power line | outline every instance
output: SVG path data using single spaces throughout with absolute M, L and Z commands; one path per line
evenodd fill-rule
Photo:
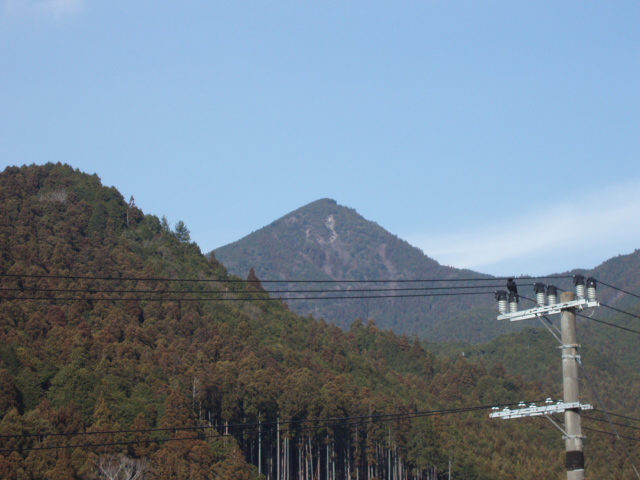
M 338 290 L 334 289 L 292 290 L 239 291 L 234 293 L 269 293 L 272 294 L 295 293 L 335 293 L 342 292 L 349 293 L 372 292 L 424 291 L 441 290 L 454 290 L 467 289 L 490 288 L 500 288 L 502 285 L 479 285 L 475 286 L 432 287 L 379 288 Z M 166 294 L 187 293 L 198 294 L 221 293 L 233 293 L 220 290 L 162 290 L 118 289 L 114 290 L 100 289 L 65 289 L 43 288 L 0 288 L 0 291 L 45 293 L 43 292 L 59 293 L 63 292 L 70 293 L 88 293 L 92 294 L 103 293 L 121 293 Z
M 375 419 L 405 417 L 439 414 L 471 410 L 477 410 L 506 407 L 522 403 L 520 402 L 514 402 L 505 404 L 493 405 L 487 405 L 468 407 L 462 407 L 450 409 L 430 410 L 411 412 L 406 412 L 383 414 L 337 417 L 316 418 L 282 421 L 260 422 L 221 425 L 217 426 L 175 427 L 140 429 L 125 429 L 104 431 L 84 432 L 44 433 L 46 432 L 17 434 L 7 435 L 0 435 L 0 439 L 7 438 L 22 438 L 52 436 L 72 436 L 89 435 L 112 434 L 157 432 L 170 431 L 193 430 L 211 429 L 220 427 L 233 428 L 264 426 L 273 426 L 295 424 L 321 422 L 333 422 L 329 425 L 347 420 L 368 419 Z M 527 402 L 528 403 L 535 403 L 539 401 Z
M 620 436 L 616 429 L 612 420 L 608 413 L 605 409 L 604 404 L 601 399 L 595 387 L 592 382 L 590 377 L 581 359 L 582 358 L 577 358 L 578 363 L 581 367 L 589 384 L 589 385 L 596 397 L 602 409 L 616 436 Z
M 178 298 L 128 298 L 124 297 L 112 298 L 88 297 L 0 297 L 0 300 L 30 300 L 67 301 L 169 301 L 180 302 L 201 301 L 205 302 L 212 301 L 279 301 L 302 300 L 333 300 L 337 299 L 342 300 L 377 299 L 412 298 L 446 296 L 477 295 L 493 295 L 495 291 L 483 291 L 481 292 L 456 292 L 424 294 L 386 295 L 336 296 L 312 297 L 293 297 L 279 298 L 269 297 L 227 298 L 218 297 L 212 298 L 188 298 L 184 297 Z M 248 292 L 219 292 L 223 294 L 231 294 L 236 293 L 245 294 Z M 254 292 L 265 294 L 270 292 Z
M 598 279 L 597 280 L 599 284 L 600 282 L 600 284 L 619 291 L 624 293 L 635 297 L 640 299 L 640 295 L 630 292 L 614 286 L 606 283 Z
M 153 277 L 110 277 L 67 275 L 44 275 L 22 274 L 0 274 L 0 277 L 15 278 L 42 278 L 84 280 L 121 281 L 187 282 L 194 282 L 198 283 L 207 282 L 244 283 L 248 283 L 252 282 L 251 280 L 239 279 L 188 279 Z M 430 282 L 454 282 L 487 281 L 505 280 L 509 277 L 484 277 L 482 278 L 444 279 L 383 279 L 379 280 L 349 279 L 334 280 L 332 279 L 322 279 L 304 280 L 300 279 L 278 280 L 259 280 L 260 283 L 407 283 Z M 556 278 L 572 278 L 572 276 L 543 276 L 541 277 L 530 277 L 522 278 L 522 280 Z
M 616 433 L 600 430 L 598 430 L 584 426 L 582 426 L 583 429 L 595 431 L 601 433 L 607 434 L 619 438 L 623 438 L 640 441 L 640 438 L 634 438 L 622 436 Z M 580 418 L 584 418 L 604 423 L 611 423 L 607 420 L 589 416 L 582 414 Z M 612 422 L 616 425 L 637 430 L 640 430 L 640 427 L 635 427 L 615 422 Z M 564 422 L 559 419 L 553 415 L 551 415 L 558 424 L 564 425 Z M 594 409 L 592 410 L 596 412 L 605 413 L 602 410 Z M 615 415 L 614 413 L 609 415 Z
M 640 335 L 640 331 L 635 330 L 631 329 L 618 325 L 614 324 L 601 320 L 585 315 L 577 313 L 576 314 L 576 315 L 590 320 L 599 323 L 615 328 L 617 328 L 623 330 Z
M 611 413 L 609 413 L 609 415 L 627 419 L 640 422 L 640 419 L 632 417 L 619 414 Z M 605 413 L 604 411 L 597 409 L 593 409 L 594 412 Z
M 583 415 L 582 414 L 582 418 L 585 418 L 604 423 L 611 423 L 615 425 L 636 430 L 640 430 L 640 427 L 637 427 L 624 424 L 616 422 L 610 422 L 609 420 L 601 419 L 594 417 Z
M 284 433 L 335 427 L 341 427 L 415 418 L 471 412 L 516 405 L 516 403 L 480 406 L 419 412 L 413 413 L 380 415 L 388 418 L 378 418 L 365 421 L 361 420 L 372 416 L 356 417 L 345 417 L 335 420 L 349 420 L 356 419 L 356 422 L 329 423 L 321 425 L 296 428 L 269 430 L 262 430 L 247 432 L 210 435 L 202 435 L 194 437 L 151 439 L 93 444 L 60 445 L 37 447 L 26 447 L 11 449 L 0 449 L 0 453 L 18 452 L 34 450 L 46 450 L 76 448 L 87 448 L 107 446 L 130 445 L 144 443 L 157 443 L 173 441 L 202 440 L 209 438 L 213 438 L 260 435 L 278 432 Z M 202 426 L 184 428 L 137 430 L 130 431 L 123 430 L 106 432 L 96 432 L 95 434 L 139 433 L 159 431 L 201 430 L 222 427 L 222 426 Z M 58 436 L 69 436 L 89 434 L 94 432 L 78 433 L 58 434 Z M 294 422 L 271 422 L 271 425 L 289 424 Z M 22 438 L 27 436 L 4 436 L 1 438 Z M 54 436 L 45 434 L 39 435 L 30 435 L 43 437 Z M 319 420 L 308 420 L 304 423 L 311 423 Z M 233 428 L 238 426 L 226 425 L 225 428 Z M 267 424 L 252 424 L 256 426 L 264 426 Z
M 603 303 L 600 303 L 600 306 L 602 306 L 618 312 L 624 314 L 640 319 L 640 315 L 637 315 L 608 305 Z
M 638 331 L 618 325 L 614 324 L 601 320 L 582 314 L 576 312 L 576 315 L 593 321 L 599 323 L 615 328 L 621 329 L 633 333 L 640 335 L 640 331 Z M 601 303 L 600 305 L 634 317 L 640 318 L 640 316 L 609 306 Z M 518 297 L 532 302 L 537 303 L 537 300 L 523 296 L 524 295 L 518 295 Z M 628 292 L 623 291 L 625 290 L 617 289 L 632 295 L 637 296 Z M 616 288 L 615 286 L 611 288 Z
M 640 438 L 624 436 L 622 435 L 617 435 L 614 433 L 597 429 L 596 429 L 589 427 L 583 426 L 582 428 L 585 430 L 591 431 L 604 434 L 618 438 L 634 441 L 640 441 Z

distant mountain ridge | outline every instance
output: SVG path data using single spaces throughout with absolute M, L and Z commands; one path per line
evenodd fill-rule
M 481 273 L 442 265 L 413 246 L 358 214 L 354 209 L 339 205 L 335 200 L 324 198 L 313 202 L 290 213 L 237 241 L 214 250 L 215 256 L 234 274 L 245 278 L 252 267 L 262 280 L 392 280 L 376 288 L 420 287 L 426 284 L 404 285 L 399 280 L 431 279 L 450 280 L 494 277 Z M 346 329 L 355 319 L 374 320 L 379 327 L 393 330 L 397 333 L 416 334 L 423 338 L 436 341 L 457 340 L 477 342 L 490 340 L 503 333 L 512 332 L 522 326 L 496 321 L 496 306 L 492 295 L 466 295 L 462 296 L 347 300 L 293 300 L 288 303 L 297 313 L 324 318 Z M 640 291 L 640 250 L 631 254 L 614 257 L 592 270 L 574 270 L 561 275 L 585 274 L 619 287 Z M 630 305 L 638 300 L 602 286 L 600 297 L 613 304 Z M 366 284 L 318 284 L 315 289 L 333 290 L 375 288 Z M 299 284 L 266 284 L 269 291 L 302 289 Z M 571 278 L 553 280 L 559 288 L 573 289 Z M 519 279 L 523 296 L 529 295 L 526 279 Z M 502 289 L 503 280 L 495 280 L 489 290 Z M 293 296 L 302 297 L 331 295 L 306 293 Z M 396 295 L 411 294 L 411 291 L 397 291 Z M 468 286 L 486 284 L 469 282 Z

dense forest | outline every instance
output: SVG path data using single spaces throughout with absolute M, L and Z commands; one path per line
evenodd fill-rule
M 9 479 L 93 479 L 98 478 L 319 480 L 484 479 L 488 480 L 561 478 L 564 467 L 563 442 L 554 426 L 540 418 L 506 422 L 488 419 L 491 406 L 559 397 L 554 381 L 537 381 L 518 358 L 515 366 L 501 362 L 499 355 L 509 355 L 518 339 L 464 353 L 435 355 L 415 338 L 378 328 L 374 322 L 356 319 L 347 331 L 318 319 L 296 315 L 281 301 L 271 299 L 253 271 L 246 280 L 233 276 L 212 256 L 203 256 L 182 221 L 173 228 L 166 220 L 142 212 L 115 189 L 103 186 L 98 178 L 59 164 L 7 168 L 0 176 L 0 476 Z M 640 464 L 638 445 L 595 434 L 587 442 L 588 469 L 592 478 L 636 478 L 631 463 Z M 593 372 L 596 383 L 606 383 L 604 372 Z M 622 394 L 617 408 L 624 409 L 630 398 Z M 612 379 L 617 367 L 609 365 Z

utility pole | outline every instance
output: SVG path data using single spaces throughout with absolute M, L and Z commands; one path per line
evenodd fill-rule
M 565 404 L 579 403 L 578 360 L 577 349 L 576 322 L 575 307 L 562 308 L 561 324 L 562 348 L 563 394 L 563 400 Z M 566 434 L 565 438 L 566 458 L 567 480 L 584 480 L 584 458 L 581 426 L 580 407 L 565 410 L 564 414 Z M 574 292 L 566 291 L 561 294 L 561 303 L 568 303 L 575 300 Z
M 561 337 L 563 384 L 563 400 L 555 404 L 548 398 L 544 407 L 532 404 L 528 407 L 522 402 L 517 409 L 512 410 L 508 408 L 491 414 L 492 418 L 508 419 L 544 415 L 561 431 L 565 440 L 567 480 L 584 480 L 584 468 L 583 437 L 581 427 L 581 411 L 594 408 L 588 404 L 581 404 L 579 398 L 578 365 L 580 357 L 577 353 L 576 316 L 575 310 L 600 306 L 596 299 L 596 281 L 592 278 L 587 279 L 587 298 L 585 298 L 585 279 L 580 275 L 575 275 L 574 280 L 577 295 L 569 291 L 561 293 L 561 303 L 556 303 L 557 289 L 551 285 L 547 286 L 547 306 L 542 283 L 535 285 L 537 307 L 526 310 L 518 310 L 518 293 L 512 278 L 508 284 L 510 291 L 507 302 L 507 292 L 503 291 L 496 292 L 500 313 L 498 320 L 516 321 L 544 317 L 554 314 L 561 314 Z M 555 413 L 564 413 L 564 430 L 551 416 Z

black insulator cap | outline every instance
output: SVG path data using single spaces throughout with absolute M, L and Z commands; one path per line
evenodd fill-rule
M 584 285 L 585 281 L 585 279 L 583 275 L 574 275 L 574 285 Z
M 538 282 L 534 284 L 534 291 L 536 294 L 545 292 L 545 285 L 542 283 Z
M 507 292 L 503 290 L 501 290 L 495 292 L 495 299 L 498 301 L 507 300 Z
M 514 292 L 510 292 L 508 298 L 509 303 L 518 302 L 519 302 L 519 298 L 518 294 Z
M 557 288 L 553 285 L 548 285 L 547 288 L 547 295 L 550 296 L 557 296 Z
M 586 283 L 587 283 L 587 287 L 594 288 L 598 287 L 597 286 L 597 282 L 596 279 L 592 277 L 588 277 Z

